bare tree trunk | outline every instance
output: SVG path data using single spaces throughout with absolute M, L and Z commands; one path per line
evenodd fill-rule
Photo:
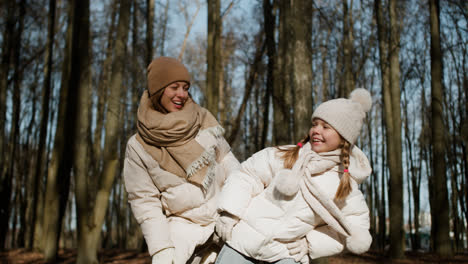
M 292 47 L 289 51 L 293 60 L 292 67 L 287 69 L 291 71 L 292 80 L 291 85 L 293 89 L 294 128 L 294 141 L 297 142 L 305 136 L 309 130 L 310 126 L 310 118 L 312 114 L 312 59 L 311 55 L 312 17 L 310 10 L 312 10 L 312 2 L 304 0 L 296 2 L 290 1 L 291 17 L 291 27 L 286 29 L 292 35 L 290 39 Z
M 147 52 L 146 61 L 146 65 L 144 66 L 148 66 L 151 62 L 153 58 L 153 32 L 154 12 L 154 0 L 146 0 L 147 6 L 147 11 L 146 15 L 147 15 L 146 40 Z M 136 14 L 136 5 L 134 5 L 134 11 Z
M 123 217 L 131 224 L 123 226 L 121 226 L 123 237 L 123 243 L 122 247 L 129 249 L 137 249 L 138 247 L 144 240 L 143 236 L 140 229 L 137 225 L 136 221 L 128 207 L 127 193 L 123 192 L 124 197 L 123 206 L 121 209 L 124 213 Z M 131 74 L 132 74 L 131 102 L 131 108 L 130 113 L 124 114 L 130 121 L 130 130 L 132 134 L 136 129 L 136 116 L 139 100 L 142 93 L 145 88 L 144 84 L 142 85 L 141 79 L 145 77 L 141 75 L 138 61 L 134 60 L 132 64 Z M 139 56 L 138 43 L 139 39 L 138 28 L 138 16 L 137 1 L 132 1 L 133 8 L 132 39 L 132 55 L 135 59 Z M 125 147 L 126 140 L 121 140 L 121 141 Z M 126 216 L 129 212 L 131 217 Z M 125 109 L 125 105 L 123 105 L 123 109 Z M 123 137 L 128 139 L 128 136 Z
M 7 155 L 9 156 L 8 162 L 5 167 L 7 170 L 7 179 L 9 178 L 11 189 L 15 189 L 15 193 L 13 201 L 14 209 L 15 213 L 13 215 L 14 219 L 14 223 L 12 226 L 13 234 L 21 233 L 20 226 L 16 226 L 16 222 L 21 220 L 22 212 L 22 206 L 21 202 L 22 194 L 21 188 L 23 185 L 25 175 L 16 169 L 20 160 L 20 138 L 21 98 L 22 92 L 21 90 L 22 74 L 20 70 L 20 56 L 21 46 L 17 46 L 13 49 L 12 64 L 14 68 L 13 81 L 13 91 L 12 102 L 13 106 L 12 117 L 12 125 L 9 138 Z M 24 0 L 20 2 L 19 7 L 20 12 L 19 17 L 18 27 L 14 35 L 14 42 L 20 44 L 24 27 L 25 7 L 25 2 Z M 12 247 L 17 247 L 22 246 L 18 243 L 19 235 L 12 235 Z M 8 196 L 7 202 L 11 199 Z
M 390 218 L 390 255 L 394 258 L 404 258 L 403 203 L 403 184 L 401 148 L 401 127 L 400 104 L 400 94 L 399 77 L 400 75 L 398 55 L 399 57 L 399 34 L 400 30 L 397 22 L 396 5 L 395 0 L 389 0 L 389 18 L 390 22 L 389 33 L 386 28 L 383 15 L 384 14 L 382 4 L 380 0 L 375 0 L 375 6 L 379 38 L 380 62 L 385 113 L 385 117 L 387 156 L 387 160 L 390 170 L 390 186 L 389 190 Z M 385 64 L 388 57 L 389 65 Z
M 20 61 L 21 45 L 16 45 L 12 50 L 12 64 L 14 68 L 13 81 L 13 90 L 12 101 L 13 107 L 12 111 L 11 128 L 9 135 L 8 142 L 6 147 L 7 151 L 5 152 L 3 157 L 7 157 L 0 171 L 2 189 L 1 190 L 0 197 L 4 202 L 0 209 L 1 214 L 0 221 L 0 231 L 2 235 L 5 234 L 5 236 L 1 237 L 0 245 L 0 249 L 5 247 L 5 241 L 11 210 L 11 205 L 10 203 L 13 185 L 13 180 L 16 175 L 15 170 L 16 162 L 19 160 L 17 154 L 19 145 L 20 123 L 21 101 L 21 91 L 22 73 L 19 66 Z M 21 43 L 24 26 L 25 12 L 26 5 L 25 0 L 22 0 L 19 4 L 19 15 L 17 28 L 11 36 L 13 43 Z M 12 235 L 12 240 L 14 241 L 14 235 Z M 16 196 L 20 195 L 17 191 Z M 22 182 L 20 178 L 18 182 Z M 22 184 L 17 182 L 16 184 Z M 18 205 L 16 211 L 19 207 Z
M 331 29 L 327 29 L 327 35 L 326 42 L 322 44 L 321 51 L 322 61 L 321 66 L 322 64 L 322 99 L 321 97 L 322 102 L 329 100 L 329 71 L 328 63 L 327 59 L 328 51 L 327 47 L 325 46 L 329 41 L 330 39 Z
M 115 20 L 117 15 L 117 11 L 118 1 L 113 1 L 111 5 L 111 21 L 109 29 L 107 38 L 107 42 L 106 53 L 104 61 L 102 65 L 102 70 L 101 75 L 99 79 L 97 90 L 97 95 L 98 99 L 97 103 L 96 120 L 96 126 L 94 130 L 93 137 L 93 145 L 92 150 L 94 162 L 92 164 L 94 170 L 93 174 L 99 173 L 102 157 L 102 131 L 104 123 L 105 115 L 104 110 L 107 102 L 110 78 L 111 65 L 112 63 L 114 43 L 114 37 L 113 33 L 115 30 Z
M 390 98 L 383 103 L 389 103 L 391 109 L 389 113 L 386 105 L 387 113 L 392 116 L 391 120 L 393 123 L 390 127 L 387 119 L 387 137 L 391 140 L 386 142 L 392 144 L 392 160 L 389 162 L 391 175 L 390 180 L 390 239 L 391 243 L 390 248 L 390 253 L 393 257 L 398 258 L 404 257 L 405 242 L 404 239 L 405 236 L 403 228 L 404 223 L 403 216 L 403 184 L 402 161 L 401 123 L 400 104 L 400 68 L 399 61 L 400 29 L 399 20 L 397 13 L 396 0 L 390 0 L 389 5 L 390 31 L 389 49 L 390 87 Z
M 129 116 L 131 117 L 131 131 L 136 131 L 136 121 L 138 105 L 139 100 L 142 93 L 146 88 L 146 86 L 140 82 L 142 78 L 139 66 L 138 60 L 133 60 L 130 71 L 132 80 L 131 97 L 131 111 Z M 138 26 L 138 21 L 139 19 L 138 14 L 137 1 L 132 1 L 133 8 L 132 19 L 132 57 L 136 58 L 139 56 L 138 43 L 139 39 Z M 143 66 L 146 67 L 149 63 Z
M 291 86 L 292 78 L 291 74 L 289 70 L 293 65 L 293 59 L 292 54 L 290 51 L 292 47 L 291 34 L 289 23 L 291 23 L 291 9 L 289 1 L 279 1 L 279 30 L 278 34 L 279 38 L 278 43 L 278 53 L 274 75 L 279 76 L 274 85 L 273 97 L 274 119 L 273 136 L 274 134 L 275 145 L 279 145 L 290 144 L 293 139 L 293 120 L 291 115 L 292 101 L 292 90 Z
M 208 29 L 207 66 L 206 87 L 205 96 L 207 100 L 207 109 L 216 117 L 218 116 L 219 108 L 218 109 L 219 95 L 219 91 L 218 87 L 221 68 L 220 54 L 221 42 L 221 35 L 222 21 L 220 15 L 220 0 L 208 0 Z
M 353 44 L 353 24 L 352 11 L 353 1 L 351 0 L 350 6 L 351 10 L 349 9 L 348 4 L 348 0 L 343 0 L 343 51 L 344 73 L 344 82 L 340 82 L 341 86 L 339 90 L 339 97 L 346 98 L 355 87 L 355 83 L 353 69 L 353 61 L 352 63 L 354 49 Z
M 79 54 L 79 59 L 73 62 L 78 66 L 79 82 L 77 104 L 78 115 L 75 122 L 77 129 L 75 143 L 74 175 L 75 181 L 75 194 L 77 221 L 77 238 L 78 242 L 77 259 L 77 263 L 85 263 L 82 261 L 86 259 L 86 263 L 97 263 L 97 257 L 87 252 L 84 237 L 88 229 L 86 218 L 91 210 L 89 203 L 83 203 L 89 194 L 87 193 L 88 177 L 89 172 L 88 168 L 89 156 L 89 131 L 90 127 L 89 112 L 90 103 L 89 98 L 91 82 L 90 62 L 90 45 L 89 0 L 80 1 L 75 8 L 80 10 L 79 26 L 79 38 L 78 42 Z
M 380 194 L 379 217 L 379 246 L 382 252 L 384 251 L 386 244 L 386 235 L 387 231 L 386 222 L 387 217 L 386 210 L 386 193 L 388 193 L 386 190 L 386 156 L 387 150 L 386 152 L 385 137 L 385 129 L 384 110 L 382 107 L 381 113 L 382 111 L 381 120 L 381 128 L 382 140 L 381 144 L 382 148 L 381 163 L 381 185 L 380 190 L 381 190 Z
M 33 176 L 34 156 L 35 152 L 34 150 L 35 138 L 37 138 L 36 118 L 37 110 L 37 101 L 36 97 L 38 84 L 40 76 L 39 71 L 36 67 L 33 75 L 34 77 L 30 93 L 26 93 L 27 100 L 32 102 L 30 119 L 27 128 L 20 134 L 27 135 L 24 143 L 20 143 L 21 148 L 20 159 L 21 163 L 19 172 L 21 180 L 20 187 L 21 194 L 20 197 L 20 226 L 21 226 L 18 237 L 18 246 L 22 248 L 30 248 L 31 247 L 30 243 L 31 231 L 34 225 L 31 225 L 32 213 L 31 209 L 36 201 L 31 198 L 33 198 L 31 194 L 33 189 Z
M 8 140 L 5 140 L 5 129 L 6 107 L 6 99 L 8 84 L 8 78 L 10 67 L 10 63 L 12 51 L 14 44 L 13 36 L 15 29 L 16 20 L 15 11 L 15 1 L 8 1 L 7 7 L 7 15 L 4 34 L 3 35 L 2 55 L 1 59 L 0 72 L 0 155 L 3 159 L 0 159 L 0 168 L 4 167 L 5 157 L 4 153 L 5 149 L 5 144 Z M 0 238 L 2 241 L 6 238 L 3 234 L 2 226 L 0 224 Z M 0 184 L 0 193 L 3 193 L 4 187 L 7 187 Z M 0 219 L 5 219 L 2 214 L 3 210 L 0 210 Z M 3 242 L 0 242 L 0 248 L 4 247 L 3 246 Z M 4 179 L 0 179 L 2 183 Z
M 44 174 L 46 138 L 47 138 L 47 132 L 49 113 L 49 105 L 51 89 L 51 76 L 52 70 L 53 48 L 53 41 L 55 33 L 55 22 L 56 0 L 49 0 L 48 34 L 47 46 L 45 59 L 44 74 L 45 77 L 42 92 L 41 117 L 39 140 L 36 162 L 36 167 L 33 180 L 33 202 L 32 213 L 31 229 L 29 240 L 29 244 L 31 248 L 36 247 L 35 240 L 38 217 L 38 203 L 39 199 L 40 179 Z M 41 232 L 36 235 L 40 236 Z
M 440 42 L 439 4 L 439 0 L 429 0 L 430 14 L 431 46 L 431 96 L 432 100 L 431 104 L 432 122 L 431 126 L 432 130 L 433 158 L 433 172 L 434 190 L 433 194 L 435 195 L 431 213 L 432 225 L 431 223 L 434 245 L 434 249 L 437 254 L 444 256 L 452 256 L 452 250 L 449 235 L 449 213 L 448 198 L 445 155 L 445 146 L 444 142 L 445 136 L 445 129 L 443 118 L 443 99 L 444 95 L 442 83 L 442 54 Z
M 273 8 L 270 0 L 263 0 L 263 8 L 264 20 L 263 25 L 265 33 L 267 54 L 268 58 L 267 73 L 266 87 L 266 91 L 264 100 L 265 104 L 264 117 L 262 138 L 261 143 L 261 148 L 265 147 L 267 131 L 268 131 L 269 115 L 269 110 L 271 93 L 274 91 L 275 77 L 274 71 L 276 66 L 276 49 L 274 33 L 275 33 L 275 24 L 276 17 L 273 13 Z
M 409 171 L 407 175 L 407 179 L 408 197 L 413 197 L 413 210 L 411 210 L 411 202 L 408 203 L 408 222 L 410 230 L 411 246 L 413 251 L 419 250 L 419 192 L 419 181 L 417 181 L 418 173 L 414 163 L 413 147 L 410 133 L 409 124 L 408 105 L 408 101 L 405 88 L 403 93 L 404 99 L 404 109 L 403 109 L 405 118 L 404 119 L 405 123 L 404 123 L 406 147 L 407 147 L 406 151 L 407 155 L 406 154 L 407 167 Z M 413 222 L 414 224 L 414 230 L 413 227 Z
M 2 202 L 0 206 L 0 249 L 4 249 L 7 235 L 10 210 L 10 203 L 8 202 L 11 198 L 11 179 L 6 172 L 7 162 L 6 155 L 6 142 L 8 142 L 5 133 L 5 123 L 6 113 L 8 81 L 8 75 L 10 68 L 10 63 L 14 40 L 15 25 L 16 21 L 15 10 L 15 1 L 8 1 L 8 12 L 3 39 L 1 68 L 0 69 L 0 157 L 0 194 Z
M 79 82 L 79 67 L 73 62 L 77 60 L 78 52 L 79 26 L 78 21 L 80 18 L 82 9 L 79 3 L 81 2 L 77 0 L 71 2 L 69 6 L 69 23 L 67 31 L 67 39 L 64 58 L 62 76 L 62 85 L 60 93 L 59 111 L 57 119 L 57 127 L 54 142 L 55 142 L 47 178 L 46 193 L 44 208 L 44 218 L 43 222 L 44 240 L 44 257 L 46 261 L 55 261 L 58 250 L 58 244 L 61 232 L 63 219 L 68 199 L 70 184 L 70 175 L 74 157 L 75 121 L 77 111 L 76 108 L 76 100 Z
M 118 156 L 118 138 L 120 110 L 121 99 L 124 85 L 122 85 L 123 79 L 126 49 L 126 45 L 129 28 L 129 21 L 131 5 L 131 0 L 122 0 L 120 4 L 120 12 L 115 47 L 115 55 L 112 72 L 110 91 L 107 113 L 107 118 L 105 128 L 105 142 L 103 154 L 104 160 L 103 169 L 98 181 L 98 190 L 95 198 L 94 207 L 87 211 L 81 211 L 79 223 L 83 229 L 79 241 L 79 251 L 77 263 L 97 263 L 97 252 L 100 242 L 101 229 L 103 224 L 108 206 L 110 192 L 117 172 L 119 159 Z M 86 205 L 90 202 L 87 196 L 87 187 L 82 185 L 76 194 L 81 198 L 77 198 L 80 210 L 87 209 Z

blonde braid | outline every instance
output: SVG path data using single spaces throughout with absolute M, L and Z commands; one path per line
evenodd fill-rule
M 342 176 L 335 196 L 335 200 L 342 200 L 348 196 L 352 189 L 351 184 L 350 177 L 351 177 L 348 171 L 349 166 L 350 164 L 349 157 L 351 144 L 347 141 L 345 140 L 342 146 L 342 149 L 340 157 L 341 164 L 343 165 L 344 171 Z
M 297 160 L 299 151 L 302 146 L 296 145 L 297 146 L 287 148 L 275 147 L 278 149 L 281 156 L 281 160 L 282 158 L 284 162 L 284 168 L 291 169 L 294 165 Z M 310 140 L 310 136 L 308 135 L 299 142 L 302 143 L 302 145 L 306 144 Z

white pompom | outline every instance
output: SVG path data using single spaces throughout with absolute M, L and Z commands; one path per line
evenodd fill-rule
M 300 179 L 294 175 L 292 174 L 292 170 L 286 169 L 279 171 L 275 177 L 275 187 L 278 192 L 284 195 L 289 197 L 294 195 L 298 192 L 299 188 L 299 184 Z
M 372 105 L 372 98 L 370 93 L 365 89 L 361 88 L 358 88 L 351 92 L 350 97 L 350 98 L 352 101 L 360 103 L 364 112 L 368 112 L 370 109 Z

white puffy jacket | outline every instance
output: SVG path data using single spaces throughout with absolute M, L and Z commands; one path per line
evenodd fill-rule
M 275 176 L 284 169 L 283 162 L 279 157 L 277 148 L 266 148 L 242 163 L 241 170 L 234 172 L 229 178 L 223 188 L 219 202 L 219 210 L 228 212 L 240 218 L 239 223 L 233 227 L 231 240 L 227 241 L 230 246 L 245 255 L 260 260 L 271 262 L 290 257 L 286 244 L 306 236 L 309 247 L 309 255 L 312 259 L 337 254 L 343 251 L 347 246 L 351 247 L 345 237 L 334 230 L 323 221 L 310 207 L 303 197 L 301 191 L 291 198 L 283 197 L 275 188 Z M 369 211 L 362 192 L 358 188 L 358 184 L 368 177 L 371 171 L 369 163 L 365 155 L 355 146 L 349 159 L 352 166 L 361 172 L 356 179 L 352 174 L 352 190 L 345 200 L 337 205 L 348 222 L 355 230 L 359 230 L 358 247 L 360 248 L 357 253 L 368 250 L 372 239 L 369 232 Z M 337 165 L 333 168 L 319 175 L 313 176 L 313 180 L 321 189 L 326 198 L 333 199 L 340 181 Z M 299 155 L 303 152 L 302 148 Z
M 166 248 L 175 248 L 175 264 L 186 263 L 193 253 L 196 246 L 204 244 L 214 231 L 214 224 L 218 216 L 216 208 L 220 190 L 227 176 L 231 170 L 237 169 L 240 165 L 238 161 L 230 151 L 222 159 L 217 161 L 215 180 L 204 195 L 201 188 L 176 175 L 162 169 L 156 160 L 151 157 L 133 135 L 127 143 L 123 174 L 129 202 L 134 215 L 141 228 L 147 244 L 150 256 Z M 196 137 L 197 142 L 206 142 L 215 138 L 204 129 Z

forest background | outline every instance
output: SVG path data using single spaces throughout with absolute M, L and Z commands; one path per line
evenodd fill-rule
M 226 130 L 226 137 L 241 162 L 260 149 L 270 146 L 296 143 L 308 130 L 314 106 L 325 100 L 347 96 L 356 87 L 368 88 L 373 98 L 373 107 L 366 119 L 363 131 L 357 144 L 368 155 L 373 167 L 373 175 L 361 186 L 371 211 L 372 250 L 393 259 L 404 259 L 411 252 L 429 252 L 443 258 L 467 253 L 468 185 L 468 53 L 468 2 L 461 0 L 334 0 L 330 1 L 310 0 L 222 0 L 107 0 L 103 1 L 1 0 L 0 5 L 0 247 L 3 253 L 20 247 L 39 252 L 45 261 L 56 261 L 59 249 L 76 249 L 76 263 L 98 263 L 98 250 L 114 248 L 145 252 L 145 245 L 137 223 L 131 214 L 121 176 L 126 141 L 135 131 L 135 118 L 139 99 L 145 88 L 146 68 L 152 58 L 163 55 L 176 57 L 186 65 L 193 78 L 191 92 L 197 102 L 214 113 Z

